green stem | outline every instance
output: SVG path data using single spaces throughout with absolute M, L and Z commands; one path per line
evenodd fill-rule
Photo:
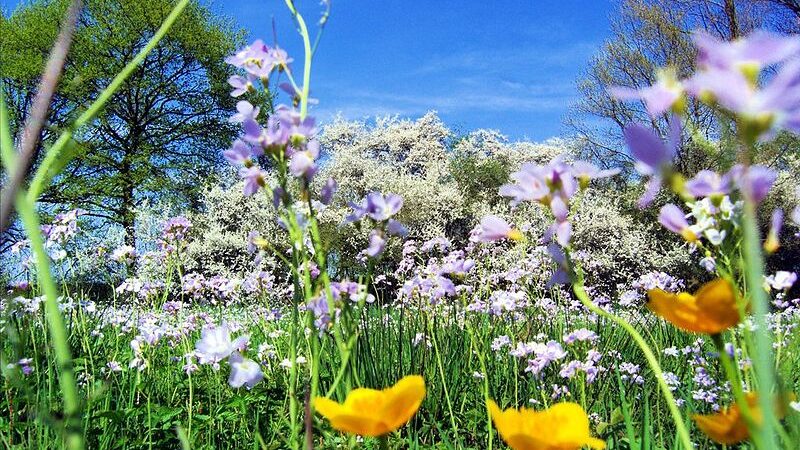
M 636 330 L 633 326 L 623 319 L 604 310 L 593 303 L 589 298 L 585 290 L 582 282 L 573 282 L 573 291 L 579 300 L 591 311 L 612 321 L 624 329 L 631 337 L 639 347 L 643 353 L 647 362 L 653 373 L 665 399 L 675 424 L 678 436 L 685 450 L 689 450 L 694 449 L 690 436 L 677 405 L 673 395 L 663 376 L 663 372 L 656 357 L 645 340 Z
M 745 198 L 743 222 L 744 243 L 744 267 L 747 290 L 750 295 L 753 317 L 757 330 L 755 334 L 755 345 L 754 366 L 759 393 L 758 400 L 763 417 L 763 423 L 760 430 L 761 438 L 765 448 L 778 448 L 775 433 L 775 426 L 776 420 L 772 399 L 775 382 L 775 374 L 771 333 L 767 325 L 767 316 L 769 312 L 769 305 L 765 290 L 762 288 L 764 260 L 761 251 L 761 242 L 756 219 L 756 205 L 752 198 Z
M 738 370 L 735 367 L 732 360 L 725 350 L 724 343 L 720 334 L 716 334 L 711 337 L 719 354 L 724 370 L 732 388 L 736 404 L 738 405 L 747 425 L 756 448 L 764 448 L 759 432 L 760 427 L 753 419 L 752 412 L 743 390 L 741 381 Z
M 304 58 L 303 83 L 300 102 L 300 113 L 301 119 L 304 119 L 307 115 L 310 86 L 311 66 L 313 53 L 310 38 L 306 24 L 302 16 L 297 10 L 292 0 L 286 0 L 287 5 L 297 22 L 304 46 Z
M 49 258 L 45 250 L 40 228 L 40 223 L 34 208 L 34 203 L 27 201 L 23 191 L 19 191 L 15 204 L 20 218 L 23 223 L 30 242 L 31 249 L 36 259 L 37 274 L 38 280 L 45 297 L 46 317 L 56 359 L 60 371 L 59 382 L 63 397 L 67 447 L 74 450 L 84 448 L 83 438 L 80 425 L 80 403 L 77 385 L 74 372 L 68 338 L 68 332 L 62 315 L 58 306 L 58 291 L 50 269 Z

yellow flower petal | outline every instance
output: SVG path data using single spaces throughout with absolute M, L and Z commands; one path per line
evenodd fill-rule
M 659 289 L 653 289 L 648 292 L 649 300 L 647 306 L 656 314 L 683 330 L 696 333 L 716 334 L 739 323 L 740 319 L 739 309 L 736 304 L 736 296 L 732 286 L 728 281 L 720 278 L 706 284 L 694 295 L 686 293 L 672 294 Z
M 423 377 L 419 376 L 406 376 L 395 384 L 394 386 L 387 390 L 388 401 L 383 406 L 380 415 L 385 421 L 389 428 L 389 431 L 393 431 L 408 422 L 418 410 L 426 394 L 426 390 Z
M 327 419 L 334 429 L 345 432 L 365 436 L 375 437 L 387 434 L 397 429 L 403 425 L 417 412 L 425 395 L 424 379 L 419 376 L 406 376 L 392 387 L 382 390 L 359 388 L 352 390 L 342 404 L 329 399 L 319 397 L 314 400 L 314 409 Z
M 503 411 L 491 400 L 487 400 L 487 406 L 500 436 L 513 450 L 577 450 L 587 445 L 598 450 L 605 449 L 605 442 L 590 435 L 589 422 L 587 415 L 580 405 L 573 403 L 559 403 L 546 410 L 538 412 L 524 408 Z

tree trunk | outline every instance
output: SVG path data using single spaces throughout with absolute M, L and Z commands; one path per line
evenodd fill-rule
M 131 170 L 131 166 L 128 154 L 126 154 L 123 160 L 120 170 L 122 189 L 121 201 L 122 203 L 120 208 L 121 214 L 121 222 L 125 231 L 125 244 L 135 248 L 136 244 L 135 223 L 135 208 L 134 187 Z

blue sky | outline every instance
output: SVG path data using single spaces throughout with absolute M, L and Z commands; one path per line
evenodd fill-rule
M 576 95 L 575 80 L 589 59 L 609 33 L 608 19 L 614 7 L 611 1 L 599 0 L 459 0 L 414 1 L 386 0 L 333 0 L 332 14 L 314 62 L 312 78 L 312 95 L 321 101 L 313 113 L 323 122 L 338 114 L 351 119 L 397 114 L 403 117 L 416 117 L 435 109 L 451 128 L 461 131 L 483 128 L 497 129 L 512 139 L 542 140 L 563 133 L 562 118 Z M 295 57 L 295 71 L 301 72 L 302 46 L 289 14 L 282 0 L 217 0 L 210 3 L 213 10 L 229 17 L 248 32 L 250 40 L 260 36 L 269 43 L 273 42 L 272 20 L 276 23 L 278 42 Z M 322 9 L 317 0 L 297 1 L 308 22 L 315 23 Z M 6 11 L 19 2 L 12 0 L 0 0 Z

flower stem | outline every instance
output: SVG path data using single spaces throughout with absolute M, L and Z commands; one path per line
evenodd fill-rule
M 754 366 L 759 394 L 758 399 L 763 416 L 763 424 L 760 429 L 761 440 L 765 448 L 778 448 L 775 433 L 775 424 L 776 420 L 772 398 L 775 381 L 775 375 L 771 333 L 767 325 L 767 316 L 769 312 L 768 300 L 765 291 L 762 287 L 764 272 L 764 264 L 758 227 L 756 220 L 756 205 L 753 199 L 745 197 L 743 223 L 744 243 L 744 272 L 747 289 L 750 296 L 754 321 L 757 329 L 755 336 Z
M 665 399 L 676 427 L 678 437 L 685 450 L 689 450 L 694 449 L 690 436 L 677 405 L 671 390 L 664 379 L 663 372 L 657 359 L 647 343 L 644 339 L 632 325 L 620 317 L 614 315 L 604 310 L 593 303 L 589 298 L 581 281 L 577 281 L 572 284 L 574 293 L 581 302 L 585 306 L 591 311 L 612 321 L 623 328 L 633 339 L 643 353 L 647 362 L 653 373 Z
M 30 241 L 30 245 L 36 259 L 37 275 L 40 286 L 45 296 L 46 316 L 56 358 L 60 373 L 59 382 L 63 396 L 64 408 L 64 419 L 66 431 L 67 448 L 74 450 L 83 449 L 84 445 L 80 422 L 80 403 L 68 338 L 68 333 L 64 319 L 58 307 L 58 291 L 49 266 L 49 257 L 45 250 L 40 228 L 40 224 L 34 208 L 34 203 L 27 201 L 24 192 L 20 191 L 16 198 L 16 208 L 25 228 Z

